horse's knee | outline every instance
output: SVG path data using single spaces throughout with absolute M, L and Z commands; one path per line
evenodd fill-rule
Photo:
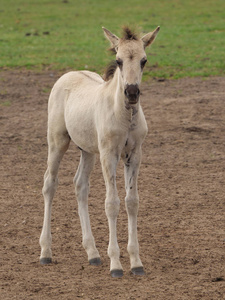
M 106 214 L 108 218 L 116 218 L 118 215 L 119 214 L 120 202 L 119 198 L 111 200 L 106 200 L 105 204 L 105 208 Z
M 137 214 L 139 206 L 139 201 L 138 197 L 132 198 L 134 197 L 126 197 L 125 200 L 126 207 L 128 214 L 133 214 L 131 215 Z

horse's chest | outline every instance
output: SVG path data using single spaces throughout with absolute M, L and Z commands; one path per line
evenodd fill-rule
M 129 146 L 129 148 L 133 148 L 135 144 L 136 145 L 140 145 L 144 139 L 147 133 L 147 125 L 145 119 L 143 119 L 143 121 L 137 118 L 133 118 L 128 129 L 127 136 L 127 146 Z
M 128 131 L 129 133 L 136 130 L 138 125 L 136 120 L 132 120 Z

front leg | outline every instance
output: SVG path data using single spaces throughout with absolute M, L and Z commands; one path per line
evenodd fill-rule
M 113 150 L 111 151 L 101 151 L 100 156 L 102 167 L 104 177 L 106 186 L 106 192 L 105 209 L 108 220 L 109 228 L 109 238 L 108 255 L 110 259 L 110 271 L 112 277 L 123 277 L 123 271 L 122 266 L 120 262 L 120 252 L 117 240 L 117 217 L 119 212 L 120 202 L 118 195 L 116 184 L 116 168 L 118 163 L 119 157 L 118 152 Z
M 125 200 L 128 217 L 128 244 L 127 249 L 130 256 L 130 260 L 131 268 L 132 273 L 136 275 L 145 275 L 142 263 L 139 256 L 139 246 L 137 234 L 137 216 L 138 212 L 139 200 L 137 185 L 137 181 L 141 159 L 142 152 L 140 147 L 132 149 L 123 159 L 124 161 L 126 192 L 126 196 Z

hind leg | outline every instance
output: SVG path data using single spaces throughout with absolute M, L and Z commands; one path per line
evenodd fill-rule
M 97 249 L 96 249 L 94 237 L 93 238 L 90 222 L 88 208 L 88 204 L 89 182 L 89 177 L 92 170 L 94 166 L 95 160 L 95 154 L 90 154 L 82 150 L 81 158 L 80 159 L 80 163 L 76 174 L 74 178 L 75 189 L 78 203 L 78 210 L 82 231 L 82 242 L 83 246 L 87 253 L 89 262 L 92 265 L 98 265 L 101 263 L 99 253 Z
M 41 253 L 40 260 L 40 264 L 48 264 L 52 262 L 51 241 L 52 240 L 51 235 L 51 215 L 52 201 L 57 187 L 58 181 L 58 171 L 60 163 L 64 154 L 68 148 L 70 142 L 70 138 L 66 132 L 57 133 L 53 131 L 48 134 L 48 166 L 44 176 L 44 183 L 42 191 L 44 198 L 44 217 L 43 226 L 40 238 Z

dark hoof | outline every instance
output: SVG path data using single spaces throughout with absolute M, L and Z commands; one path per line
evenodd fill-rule
M 114 278 L 121 278 L 123 275 L 123 270 L 117 269 L 111 271 L 111 276 Z
M 89 260 L 90 265 L 97 266 L 101 265 L 101 261 L 100 258 L 94 258 Z
M 143 267 L 135 267 L 137 268 L 132 268 L 131 271 L 134 275 L 145 275 L 145 273 Z
M 43 265 L 51 264 L 52 263 L 52 259 L 50 258 L 41 258 L 40 260 L 40 264 Z

